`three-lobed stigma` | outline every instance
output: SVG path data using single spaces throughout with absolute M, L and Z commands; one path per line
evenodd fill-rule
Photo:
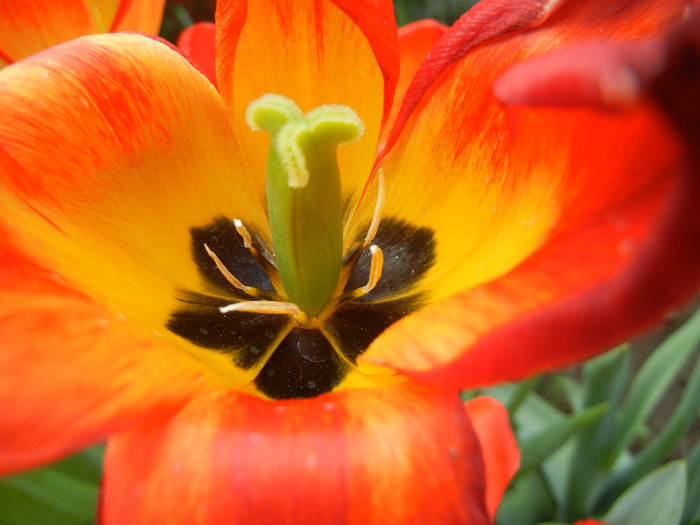
M 342 263 L 343 230 L 340 176 L 336 152 L 338 145 L 357 141 L 364 132 L 364 124 L 353 109 L 341 105 L 322 105 L 304 114 L 294 102 L 280 95 L 267 94 L 249 104 L 246 115 L 249 125 L 255 130 L 265 130 L 270 136 L 266 175 L 268 214 L 277 268 L 287 298 L 309 316 L 317 316 L 335 293 L 340 275 Z

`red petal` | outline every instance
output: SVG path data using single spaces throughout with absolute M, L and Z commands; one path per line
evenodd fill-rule
M 562 168 L 565 175 L 555 192 L 562 208 L 550 232 L 536 251 L 510 272 L 486 284 L 478 285 L 395 324 L 365 354 L 407 371 L 426 371 L 439 367 L 430 379 L 465 386 L 518 378 L 537 371 L 562 366 L 604 350 L 659 321 L 672 308 L 690 299 L 700 285 L 700 213 L 695 205 L 700 191 L 699 177 L 680 158 L 678 146 L 658 112 L 645 106 L 624 114 L 610 115 L 599 111 L 515 108 L 509 110 L 511 145 L 506 149 L 519 183 L 540 180 L 546 190 Z M 676 111 L 674 119 L 689 143 L 686 152 L 697 151 L 697 119 L 679 115 L 697 115 L 697 97 L 687 95 L 665 96 L 667 101 L 679 101 L 686 109 Z M 513 232 L 506 230 L 493 239 L 495 244 Z M 532 191 L 533 203 L 548 203 Z M 644 28 L 643 17 L 635 25 Z M 624 139 L 625 149 L 615 144 Z M 653 9 L 666 12 L 655 4 Z
M 520 460 L 520 453 L 505 407 L 493 398 L 482 396 L 471 400 L 465 404 L 468 415 L 481 445 L 485 468 L 486 480 L 486 498 L 489 515 L 494 519 L 502 497 L 508 484 L 519 468 Z
M 457 21 L 431 50 L 429 59 L 421 65 L 407 91 L 393 128 L 385 146 L 384 152 L 389 151 L 398 138 L 411 115 L 426 93 L 442 73 L 476 47 L 503 35 L 524 29 L 534 27 L 541 23 L 557 5 L 558 1 L 542 2 L 527 0 L 520 0 L 505 2 L 501 0 L 484 0 L 478 3 Z
M 179 36 L 177 45 L 196 67 L 216 86 L 217 84 L 215 62 L 215 25 L 210 22 L 199 22 L 185 29 Z
M 462 406 L 455 394 L 436 392 L 411 383 L 383 389 L 362 389 L 325 395 L 314 399 L 273 402 L 217 390 L 193 400 L 181 413 L 164 425 L 156 421 L 110 439 L 107 452 L 104 485 L 104 525 L 130 523 L 206 524 L 211 525 L 236 523 L 255 524 L 406 524 L 425 523 L 481 525 L 493 523 L 486 514 L 480 446 Z

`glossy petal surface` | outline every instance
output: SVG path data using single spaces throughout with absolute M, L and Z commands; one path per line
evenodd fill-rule
M 484 504 L 483 468 L 479 444 L 457 397 L 409 384 L 316 397 L 310 400 L 273 403 L 217 390 L 196 398 L 177 416 L 165 425 L 155 421 L 110 439 L 106 459 L 106 476 L 104 484 L 105 525 L 120 523 L 221 524 L 229 523 L 324 524 L 432 523 L 481 525 L 490 523 Z M 128 460 L 136 455 L 141 459 L 137 462 Z

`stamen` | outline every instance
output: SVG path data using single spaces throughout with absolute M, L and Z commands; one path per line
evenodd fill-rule
M 369 228 L 363 241 L 360 245 L 344 263 L 341 270 L 341 274 L 336 292 L 337 295 L 343 290 L 350 276 L 355 265 L 364 251 L 374 239 L 378 230 L 382 217 L 386 193 L 384 172 L 382 168 L 377 168 L 377 179 L 378 185 L 374 211 Z M 346 228 L 344 235 L 347 231 Z
M 275 301 L 266 301 L 246 301 L 235 303 L 219 308 L 220 313 L 239 312 L 247 312 L 264 314 L 283 315 L 291 316 L 300 324 L 304 324 L 308 321 L 308 317 L 300 310 L 298 306 L 292 303 Z
M 235 287 L 246 293 L 250 287 L 244 285 L 228 270 L 219 258 L 209 247 L 205 242 L 204 247 L 207 253 L 210 257 L 215 263 L 220 272 L 223 274 L 227 281 Z
M 258 262 L 266 271 L 275 289 L 279 292 L 281 285 L 279 281 L 279 275 L 274 264 L 269 261 L 275 257 L 266 252 L 264 245 L 262 248 L 266 253 L 261 254 L 253 244 L 251 235 L 243 223 L 240 219 L 234 218 L 233 221 L 234 226 L 243 241 L 245 249 L 248 249 Z
M 251 236 L 246 227 L 245 227 L 240 219 L 234 218 L 233 221 L 234 226 L 243 239 L 245 248 L 250 249 L 252 246 L 252 240 Z
M 212 251 L 206 243 L 203 244 L 207 253 L 214 262 L 219 270 L 230 284 L 252 297 L 261 297 L 271 299 L 276 299 L 280 297 L 276 294 L 253 287 L 242 284 L 226 267 L 216 254 Z
M 373 290 L 381 277 L 383 266 L 383 252 L 377 245 L 371 245 L 370 248 L 371 260 L 369 276 L 367 284 L 361 288 L 363 294 L 366 294 Z
M 365 286 L 352 290 L 341 295 L 338 299 L 336 303 L 337 304 L 350 300 L 358 298 L 367 294 L 374 289 L 381 277 L 383 266 L 383 252 L 377 245 L 371 245 L 369 248 L 371 256 L 369 275 L 367 283 Z
M 377 171 L 378 179 L 378 190 L 374 211 L 370 225 L 364 240 L 366 245 L 370 244 L 375 238 L 382 216 L 385 199 L 385 180 L 383 168 L 379 167 Z

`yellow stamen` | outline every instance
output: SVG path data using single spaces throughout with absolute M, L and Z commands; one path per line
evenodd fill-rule
M 278 295 L 273 293 L 264 291 L 257 288 L 245 285 L 238 280 L 226 267 L 216 254 L 215 254 L 205 242 L 204 246 L 207 253 L 214 262 L 219 270 L 230 284 L 252 297 L 261 297 L 271 299 L 279 299 Z M 258 255 L 255 252 L 254 255 Z
M 233 219 L 234 226 L 243 239 L 245 248 L 250 249 L 252 246 L 252 240 L 251 236 L 246 227 L 245 227 L 240 219 Z
M 369 276 L 367 284 L 361 288 L 363 295 L 369 293 L 376 285 L 381 277 L 383 266 L 383 251 L 377 246 L 373 244 L 370 248 L 371 260 Z
M 374 289 L 381 277 L 383 266 L 383 252 L 377 245 L 371 245 L 369 248 L 371 256 L 369 275 L 367 283 L 365 286 L 356 289 L 345 293 L 340 296 L 335 304 L 339 304 L 346 301 L 358 298 L 368 293 Z
M 375 204 L 375 207 L 371 222 L 364 240 L 366 245 L 370 244 L 375 238 L 382 216 L 385 199 L 385 180 L 384 173 L 382 168 L 378 168 L 377 172 L 378 178 L 378 192 Z
M 219 258 L 209 247 L 205 242 L 204 246 L 207 253 L 214 262 L 219 270 L 224 276 L 230 284 L 244 292 L 247 293 L 251 287 L 242 284 L 225 266 Z
M 338 286 L 335 294 L 339 294 L 344 288 L 350 276 L 355 265 L 364 251 L 374 239 L 378 230 L 382 217 L 386 193 L 384 172 L 382 168 L 378 168 L 377 173 L 377 179 L 378 185 L 374 211 L 368 230 L 362 243 L 345 262 L 342 268 Z M 336 303 L 363 295 L 369 292 L 364 292 L 360 293 L 361 288 L 348 294 L 343 294 Z M 379 249 L 379 257 L 383 264 L 383 255 Z M 381 265 L 380 263 L 379 273 L 377 281 L 381 275 Z M 374 261 L 374 252 L 372 252 L 373 258 Z M 349 294 L 353 297 L 347 297 Z
M 292 303 L 276 301 L 266 301 L 246 301 L 235 303 L 219 308 L 220 313 L 239 312 L 244 312 L 279 315 L 285 315 L 293 317 L 299 325 L 304 324 L 308 321 L 308 317 L 300 310 L 298 306 Z

